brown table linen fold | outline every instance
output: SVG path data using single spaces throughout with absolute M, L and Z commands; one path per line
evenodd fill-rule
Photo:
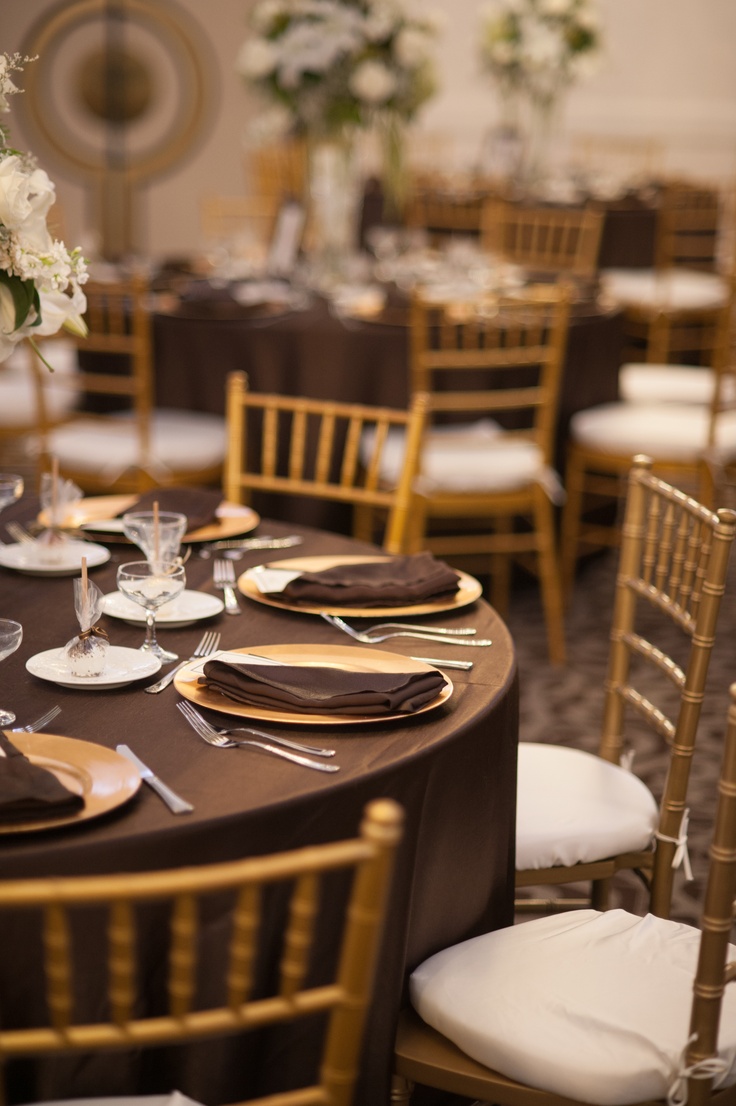
M 288 584 L 280 595 L 293 602 L 325 603 L 329 605 L 379 607 L 429 602 L 453 595 L 458 590 L 459 576 L 447 564 L 434 558 L 428 551 L 416 554 L 392 557 L 381 561 L 344 564 L 317 572 L 305 572 Z
M 353 715 L 366 716 L 413 712 L 436 699 L 446 684 L 444 677 L 437 670 L 381 673 L 348 671 L 326 666 L 265 665 L 233 662 L 214 659 L 205 663 L 200 683 L 209 690 L 218 692 L 234 701 L 271 710 L 302 713 Z
M 120 517 L 129 511 L 152 511 L 154 502 L 158 502 L 160 511 L 179 513 L 186 515 L 188 520 L 187 533 L 218 521 L 216 512 L 222 501 L 222 492 L 213 489 L 180 487 L 154 489 L 141 495 L 133 506 L 120 513 Z
M 82 797 L 71 792 L 61 783 L 53 773 L 42 767 L 34 764 L 17 749 L 4 732 L 0 730 L 0 748 L 5 755 L 0 757 L 0 823 L 8 823 L 66 816 L 83 808 L 84 802 Z

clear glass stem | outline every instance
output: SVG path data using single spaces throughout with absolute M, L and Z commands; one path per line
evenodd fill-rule
M 4 710 L 0 710 L 0 728 L 6 727 L 12 724 L 16 719 L 16 715 L 12 712 Z
M 152 609 L 147 609 L 146 614 L 146 636 L 143 644 L 143 648 L 152 651 L 156 651 L 158 647 L 156 635 L 156 612 Z

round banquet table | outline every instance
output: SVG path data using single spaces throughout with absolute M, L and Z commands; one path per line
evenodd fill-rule
M 93 820 L 36 832 L 0 832 L 0 878 L 144 870 L 220 861 L 354 835 L 364 803 L 385 794 L 399 801 L 406 809 L 406 833 L 400 850 L 366 1039 L 357 1105 L 387 1101 L 394 1026 L 408 970 L 439 948 L 512 921 L 518 685 L 513 643 L 503 622 L 484 601 L 424 620 L 427 624 L 474 625 L 493 647 L 472 649 L 401 638 L 380 647 L 402 653 L 473 659 L 472 672 L 450 672 L 455 691 L 445 705 L 405 720 L 354 726 L 278 726 L 285 735 L 322 744 L 335 741 L 341 771 L 332 776 L 297 767 L 255 750 L 217 750 L 203 744 L 174 707 L 179 696 L 173 686 L 158 695 L 145 695 L 142 688 L 157 677 L 119 688 L 93 691 L 62 687 L 28 674 L 24 663 L 37 652 L 63 644 L 77 632 L 71 577 L 36 577 L 0 568 L 1 615 L 21 621 L 25 634 L 19 650 L 2 662 L 2 705 L 14 709 L 22 726 L 56 703 L 63 709 L 48 731 L 111 747 L 125 742 L 196 809 L 192 814 L 175 817 L 146 785 L 128 802 Z M 274 1030 L 218 1045 L 196 1046 L 147 1066 L 139 1057 L 21 1064 L 13 1069 L 11 1102 L 108 1093 L 159 1093 L 176 1088 L 209 1106 L 277 1089 L 312 1056 L 307 1030 L 293 1027 L 285 1036 Z M 222 631 L 222 648 L 287 643 L 347 644 L 349 640 L 314 615 L 277 610 L 241 596 L 242 616 L 218 615 L 201 624 L 160 629 L 159 636 L 183 657 L 190 656 L 205 627 Z M 34 1002 L 35 961 L 19 929 L 0 924 L 0 1016 L 17 1018 Z M 300 554 L 375 552 L 374 547 L 303 527 Z M 103 592 L 115 590 L 116 564 L 131 558 L 131 546 L 110 544 L 112 561 L 89 572 Z M 139 646 L 144 627 L 102 616 L 113 645 Z M 194 552 L 187 563 L 187 587 L 212 593 L 211 564 Z M 0 528 L 13 517 L 27 522 L 35 515 L 36 501 L 26 496 L 2 514 Z M 244 555 L 238 570 L 285 555 L 260 551 Z M 260 533 L 284 534 L 286 526 L 261 522 Z M 92 997 L 96 985 L 92 976 L 85 983 Z

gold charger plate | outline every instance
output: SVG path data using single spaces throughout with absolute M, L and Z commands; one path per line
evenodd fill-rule
M 0 823 L 0 834 L 45 830 L 84 822 L 108 812 L 128 801 L 140 788 L 141 780 L 136 768 L 118 753 L 95 743 L 44 733 L 27 734 L 5 731 L 10 740 L 31 762 L 52 772 L 71 792 L 84 796 L 84 808 L 67 816 L 23 822 Z
M 436 698 L 412 713 L 400 712 L 366 716 L 333 713 L 323 714 L 308 714 L 274 710 L 231 701 L 197 683 L 203 661 L 187 663 L 176 675 L 174 683 L 180 694 L 198 706 L 243 718 L 295 725 L 356 725 L 405 719 L 438 707 L 449 699 L 453 691 L 453 683 L 442 673 L 445 685 Z M 382 673 L 432 671 L 432 666 L 408 657 L 386 651 L 350 646 L 305 645 L 276 645 L 234 649 L 227 652 L 250 654 L 276 659 L 282 663 L 315 667 L 328 666 L 344 670 Z
M 249 598 L 273 607 L 311 614 L 326 613 L 339 616 L 373 618 L 385 620 L 385 616 L 424 615 L 450 611 L 469 605 L 482 596 L 482 586 L 477 579 L 459 570 L 455 570 L 459 578 L 458 591 L 453 595 L 435 601 L 395 606 L 367 607 L 331 606 L 323 604 L 293 603 L 279 598 L 277 592 L 267 595 L 260 592 L 249 575 L 250 569 L 241 575 L 237 582 L 239 590 Z M 381 556 L 359 555 L 325 555 L 294 558 L 269 562 L 266 567 L 306 572 L 317 572 L 341 565 L 376 562 L 389 559 Z
M 91 524 L 115 519 L 120 513 L 133 508 L 139 499 L 138 494 L 97 496 L 84 498 L 65 520 L 65 525 L 72 527 L 83 527 L 92 532 L 105 534 L 106 540 L 127 542 L 127 538 L 118 530 L 110 531 L 101 526 L 99 531 L 94 530 Z M 206 542 L 230 538 L 253 530 L 260 521 L 260 516 L 250 508 L 224 501 L 226 506 L 240 510 L 242 514 L 222 517 L 216 522 L 189 532 L 183 536 L 183 542 Z M 46 512 L 40 512 L 39 521 L 44 525 L 50 524 Z

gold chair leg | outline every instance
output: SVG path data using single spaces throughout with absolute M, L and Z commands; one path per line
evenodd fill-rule
M 555 524 L 553 506 L 543 490 L 539 489 L 535 513 L 535 522 L 539 535 L 539 546 L 538 557 L 541 594 L 547 632 L 549 656 L 551 663 L 563 665 L 566 660 L 566 651 L 564 631 L 564 613 L 562 589 L 554 529 Z
M 404 1077 L 399 1075 L 393 1074 L 390 1096 L 390 1102 L 391 1106 L 410 1106 L 411 1099 L 414 1087 L 413 1083 Z
M 579 548 L 585 478 L 585 465 L 572 451 L 569 458 L 565 477 L 566 499 L 562 514 L 561 531 L 561 568 L 564 602 L 569 602 L 573 591 Z

